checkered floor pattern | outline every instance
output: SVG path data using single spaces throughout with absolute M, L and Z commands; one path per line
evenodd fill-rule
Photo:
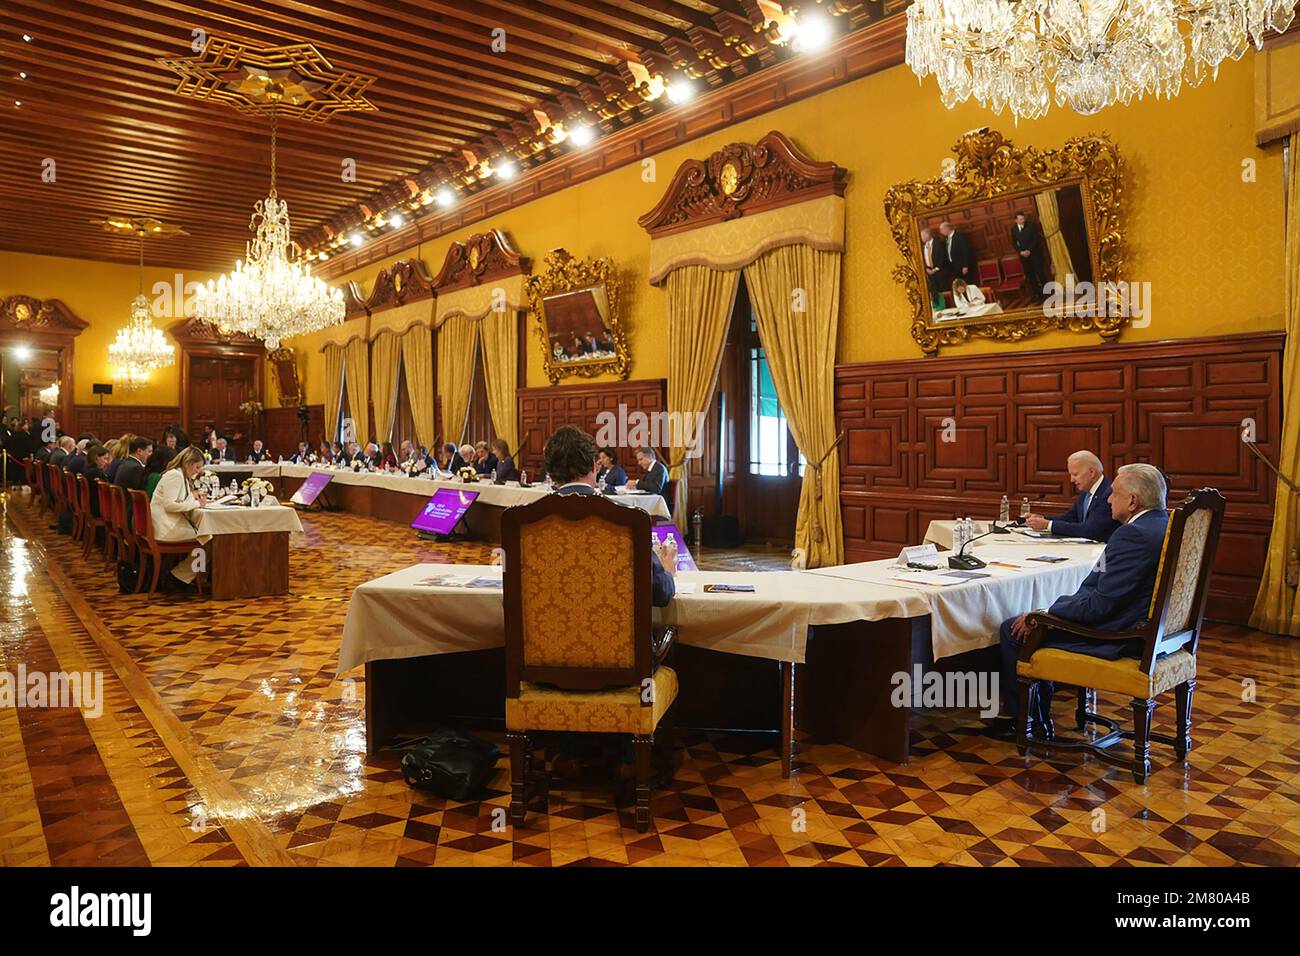
M 1300 862 L 1300 643 L 1228 626 L 1211 626 L 1203 639 L 1192 754 L 1186 767 L 1155 744 L 1153 776 L 1141 787 L 1123 770 L 1077 754 L 1018 756 L 1013 746 L 983 737 L 972 720 L 937 711 L 914 718 L 912 762 L 903 767 L 839 746 L 801 746 L 792 778 L 783 781 L 772 739 L 755 735 L 684 735 L 671 784 L 655 791 L 651 832 L 638 834 L 630 811 L 613 792 L 551 790 L 535 799 L 524 828 L 509 827 L 506 760 L 478 802 L 458 803 L 408 789 L 393 758 L 365 759 L 364 684 L 360 671 L 336 680 L 337 649 L 349 594 L 359 583 L 416 562 L 487 563 L 487 547 L 422 543 L 398 526 L 347 514 L 309 515 L 291 545 L 291 595 L 242 603 L 173 596 L 123 596 L 98 554 L 88 560 L 23 493 L 5 500 L 0 545 L 0 669 L 102 672 L 102 714 L 68 709 L 0 708 L 0 865 L 641 866 L 1034 866 L 1295 865 Z M 786 557 L 775 552 L 704 556 L 720 566 L 780 567 Z M 1068 727 L 1073 703 L 1060 694 L 1058 723 Z M 1103 702 L 1122 716 L 1124 701 Z

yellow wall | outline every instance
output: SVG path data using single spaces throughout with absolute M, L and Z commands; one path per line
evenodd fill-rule
M 131 301 L 139 290 L 139 271 L 137 266 L 0 251 L 0 298 L 17 294 L 60 299 L 89 327 L 76 338 L 74 352 L 75 403 L 84 404 L 98 403 L 91 390 L 95 382 L 112 382 L 112 370 L 108 361 L 108 346 L 116 339 L 116 330 L 128 323 Z M 179 379 L 178 364 L 153 372 L 147 385 L 135 392 L 119 392 L 105 399 L 105 405 L 179 405 Z M 174 286 L 176 274 L 181 273 L 181 289 L 186 282 L 207 282 L 212 273 L 147 266 L 144 272 L 145 292 L 154 301 L 153 285 L 159 281 Z M 178 302 L 171 315 L 153 318 L 156 325 L 165 330 L 178 319 L 182 304 Z
M 1147 100 L 1085 118 L 1055 107 L 1046 120 L 1014 123 L 969 104 L 951 111 L 942 108 L 933 79 L 921 85 L 906 67 L 898 67 L 733 126 L 656 156 L 656 182 L 645 183 L 638 163 L 523 206 L 347 275 L 368 293 L 379 270 L 399 258 L 417 256 L 436 274 L 451 241 L 497 227 L 538 267 L 546 250 L 560 245 L 581 256 L 612 256 L 621 273 L 634 380 L 664 377 L 667 371 L 664 292 L 646 283 L 649 239 L 635 220 L 655 205 L 680 164 L 734 141 L 752 142 L 772 128 L 784 131 L 815 159 L 834 161 L 848 168 L 846 256 L 837 362 L 918 358 L 905 292 L 889 275 L 900 257 L 884 220 L 882 202 L 886 188 L 897 181 L 935 176 L 961 133 L 985 124 L 999 129 L 1018 144 L 1057 148 L 1068 136 L 1106 132 L 1117 143 L 1131 170 L 1124 217 L 1128 230 L 1128 280 L 1151 282 L 1153 320 L 1148 328 L 1124 330 L 1123 342 L 1246 332 L 1283 328 L 1281 148 L 1257 149 L 1253 137 L 1253 54 L 1223 67 L 1218 79 L 1168 101 Z M 0 253 L 0 292 L 59 297 L 92 325 L 77 345 L 77 401 L 89 401 L 90 382 L 107 380 L 105 349 L 135 290 L 135 271 L 131 267 Z M 1054 332 L 1014 345 L 980 340 L 942 352 L 949 354 L 1096 345 L 1097 336 Z M 323 401 L 323 365 L 317 336 L 288 342 L 298 351 L 309 403 Z M 174 369 L 131 402 L 176 404 Z M 545 385 L 536 333 L 530 325 L 527 343 L 528 385 Z M 1256 161 L 1255 182 L 1242 182 L 1242 162 Z M 174 270 L 151 269 L 148 281 L 170 275 Z
M 965 131 L 989 124 L 1019 144 L 1053 149 L 1071 136 L 1105 132 L 1116 142 L 1130 167 L 1123 215 L 1128 231 L 1128 281 L 1151 282 L 1151 326 L 1123 332 L 1123 342 L 1247 332 L 1283 328 L 1282 236 L 1283 218 L 1281 148 L 1257 149 L 1253 136 L 1253 66 L 1251 55 L 1223 67 L 1218 79 L 1169 101 L 1147 100 L 1087 118 L 1056 108 L 1044 120 L 1014 123 L 971 104 L 949 111 L 941 106 L 933 79 L 920 85 L 907 67 L 897 67 L 728 128 L 656 156 L 657 182 L 643 183 L 640 164 L 630 165 L 347 275 L 368 293 L 377 272 L 399 258 L 417 256 L 436 274 L 450 242 L 489 228 L 501 228 L 537 268 L 546 249 L 561 245 L 582 256 L 610 255 L 621 270 L 632 360 L 631 379 L 664 377 L 667 371 L 664 292 L 646 283 L 649 238 L 635 220 L 655 205 L 680 163 L 735 141 L 751 142 L 773 128 L 787 133 L 816 160 L 833 160 L 848 168 L 846 255 L 837 361 L 844 363 L 920 357 L 910 333 L 910 313 L 905 291 L 889 275 L 900 257 L 883 217 L 884 190 L 898 181 L 936 176 L 951 147 Z M 1098 336 L 1054 332 L 1013 345 L 980 339 L 942 352 L 952 354 L 1097 345 Z M 293 342 L 303 352 L 310 401 L 321 401 L 322 364 L 316 341 Z M 537 337 L 529 325 L 528 385 L 545 385 Z M 1255 160 L 1255 182 L 1243 182 L 1243 160 Z

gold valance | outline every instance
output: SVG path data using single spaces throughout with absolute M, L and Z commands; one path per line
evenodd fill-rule
M 321 332 L 319 351 L 323 351 L 330 345 L 344 346 L 357 339 L 368 340 L 369 336 L 369 318 L 364 314 L 356 318 L 335 326 L 330 326 Z
M 1254 55 L 1255 89 L 1255 123 L 1257 144 L 1262 145 L 1282 138 L 1300 129 L 1300 39 L 1293 35 L 1270 41 L 1263 50 Z
M 370 317 L 369 333 L 368 338 L 373 341 L 381 333 L 390 332 L 396 335 L 401 335 L 416 325 L 432 326 L 434 314 L 434 298 L 426 298 L 377 311 Z
M 749 265 L 766 253 L 781 246 L 802 244 L 821 251 L 844 252 L 845 208 L 843 196 L 828 195 L 817 198 L 653 239 L 651 243 L 649 281 L 657 286 L 675 269 L 688 265 L 703 265 L 721 271 L 735 271 Z
M 472 320 L 482 319 L 490 312 L 500 310 L 504 304 L 504 311 L 524 311 L 528 308 L 524 274 L 520 273 L 460 289 L 439 293 L 436 302 L 436 313 L 435 326 L 440 325 L 452 316 L 464 316 Z

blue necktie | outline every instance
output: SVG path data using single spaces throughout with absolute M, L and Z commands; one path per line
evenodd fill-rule
M 1084 492 L 1084 498 L 1083 515 L 1085 518 L 1091 505 L 1092 496 L 1091 492 Z

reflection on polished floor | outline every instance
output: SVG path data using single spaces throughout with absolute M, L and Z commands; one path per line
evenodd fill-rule
M 87 562 L 20 493 L 7 501 L 0 544 L 0 671 L 103 671 L 104 703 L 98 718 L 70 709 L 0 708 L 0 865 L 794 865 L 1295 865 L 1300 862 L 1300 715 L 1297 705 L 1300 644 L 1238 628 L 1211 626 L 1203 638 L 1191 761 L 1185 768 L 1154 747 L 1155 772 L 1142 787 L 1127 772 L 1072 753 L 1053 759 L 1019 758 L 1012 746 L 970 734 L 974 720 L 928 713 L 914 723 L 913 762 L 901 767 L 837 746 L 804 746 L 793 777 L 784 781 L 769 737 L 690 736 L 673 784 L 655 793 L 653 830 L 642 835 L 605 794 L 553 793 L 546 813 L 531 813 L 523 831 L 493 830 L 494 810 L 508 804 L 506 761 L 481 803 L 458 804 L 409 790 L 391 758 L 364 761 L 364 681 L 333 677 L 347 599 L 353 586 L 414 562 L 485 562 L 485 547 L 420 543 L 401 527 L 345 514 L 308 515 L 291 551 L 291 596 L 241 603 L 121 595 L 99 559 Z M 785 558 L 775 550 L 753 560 L 779 568 Z M 1253 681 L 1255 700 L 1242 701 L 1246 680 Z M 1162 706 L 1157 727 L 1172 718 Z

